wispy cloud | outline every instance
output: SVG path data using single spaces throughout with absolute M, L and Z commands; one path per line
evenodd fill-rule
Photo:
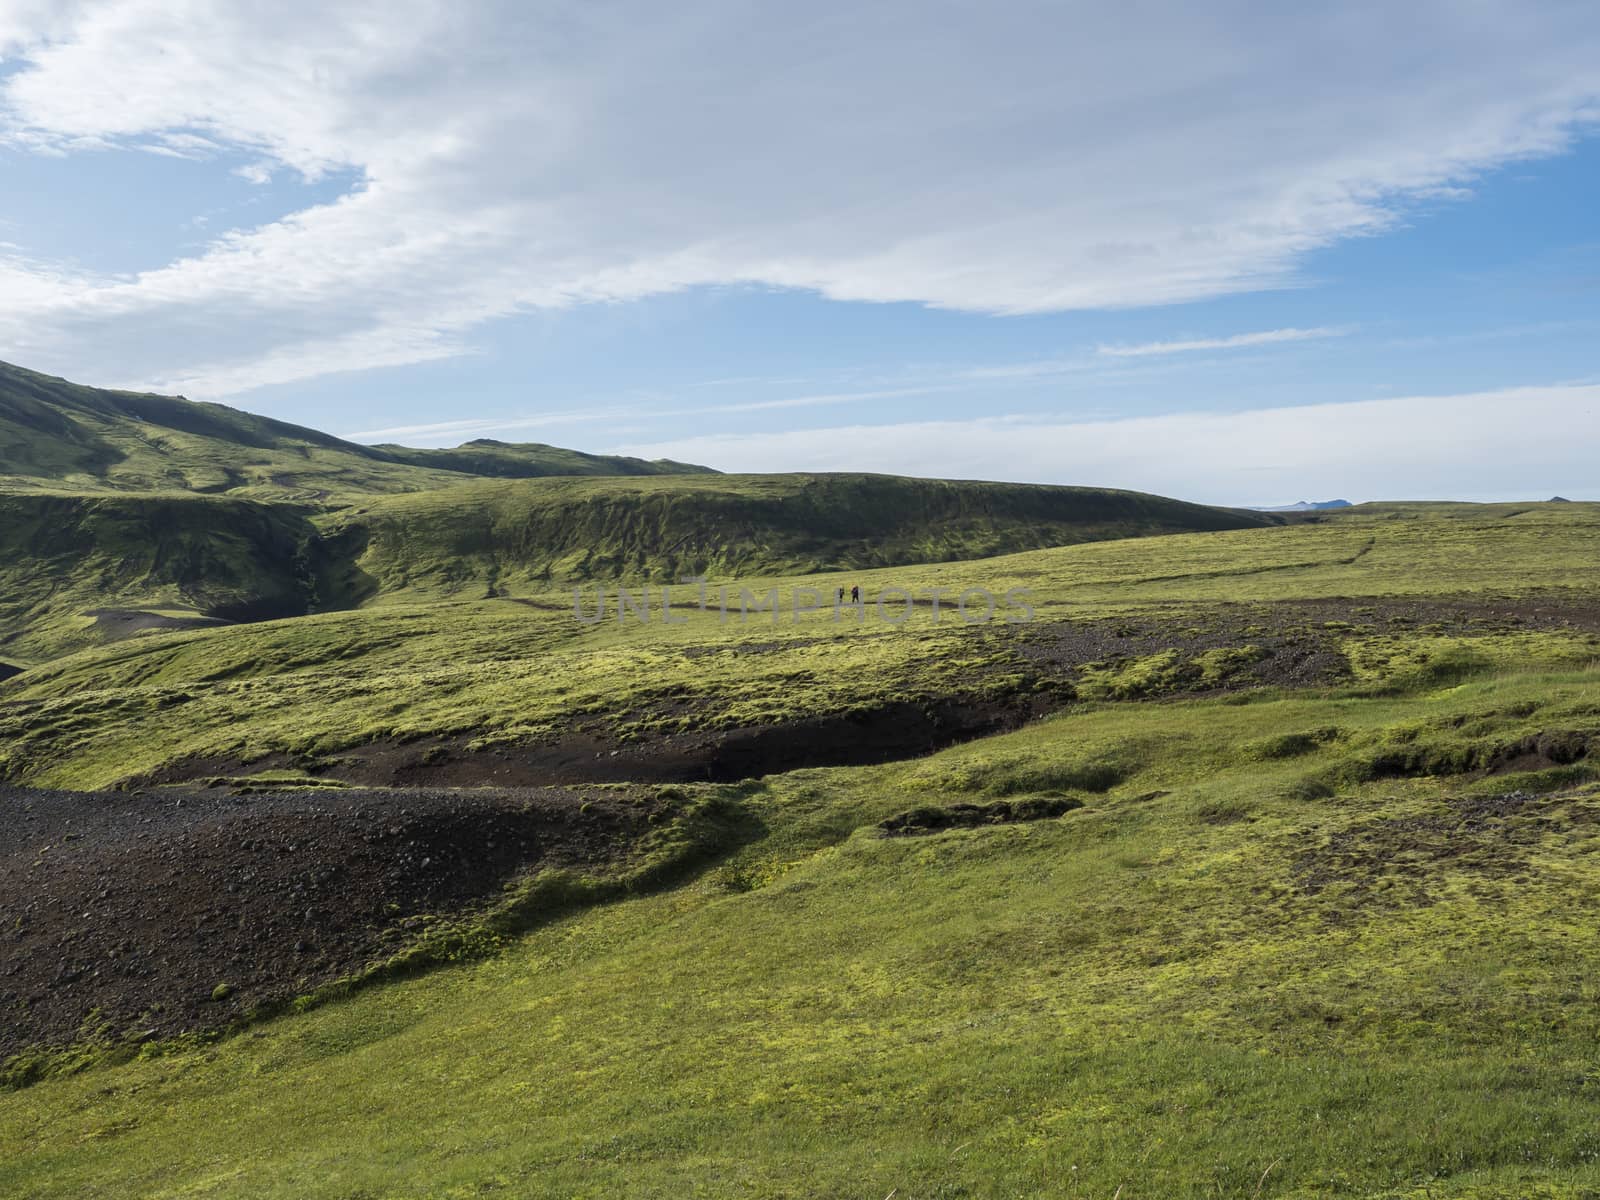
M 1129 345 L 1099 345 L 1095 352 L 1101 356 L 1117 358 L 1132 358 L 1235 349 L 1330 338 L 1344 336 L 1350 332 L 1349 327 L 1316 327 L 1312 328 L 1290 328 L 1246 333 L 1217 338 L 1207 338 L 1153 342 Z
M 1093 369 L 1098 365 L 1090 358 L 1064 358 L 965 368 L 958 373 L 963 378 L 982 381 L 1024 380 L 1076 372 Z
M 761 401 L 669 410 L 660 415 L 680 416 L 811 408 L 878 400 L 922 396 L 952 390 L 955 385 L 923 385 L 844 392 L 820 393 Z

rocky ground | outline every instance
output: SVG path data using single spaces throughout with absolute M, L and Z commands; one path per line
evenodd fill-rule
M 546 866 L 599 868 L 625 857 L 661 803 L 649 792 L 605 789 L 588 796 L 564 789 L 479 791 L 331 789 L 233 794 L 223 789 L 88 794 L 0 788 L 0 1061 L 30 1046 L 63 1044 L 96 1029 L 115 1037 L 152 1037 L 226 1024 L 257 1005 L 292 998 L 397 951 L 432 917 L 481 907 L 518 874 Z

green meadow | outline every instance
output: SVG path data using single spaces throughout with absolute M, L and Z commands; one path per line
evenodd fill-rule
M 1590 629 L 1538 622 L 1539 604 L 1587 603 L 1600 586 L 1600 509 L 1590 505 L 1544 505 L 1521 511 L 1491 507 L 1363 509 L 1323 524 L 1100 542 L 966 562 L 708 584 L 704 611 L 695 585 L 674 587 L 670 624 L 656 584 L 650 621 L 639 618 L 648 585 L 626 584 L 637 606 L 620 613 L 618 583 L 603 581 L 481 599 L 399 587 L 359 609 L 221 628 L 147 634 L 38 665 L 0 691 L 0 778 L 57 787 L 107 787 L 189 760 L 295 757 L 313 766 L 365 745 L 453 738 L 475 747 L 532 745 L 578 727 L 617 741 L 779 723 L 821 714 L 870 713 L 894 702 L 930 703 L 949 696 L 1004 702 L 1147 698 L 1223 685 L 1285 633 L 1318 641 L 1352 680 L 1371 687 L 1444 673 L 1587 664 L 1600 646 Z M 1122 622 L 1205 649 L 1121 651 L 1086 661 L 1041 660 L 1037 647 L 1054 633 Z M 971 587 L 995 597 L 994 615 L 975 596 L 965 620 L 954 604 Z M 862 610 L 830 603 L 840 587 L 864 588 Z M 1448 601 L 1467 608 L 1446 625 L 1426 605 Z M 1417 609 L 1403 616 L 1384 609 L 1397 600 Z M 935 588 L 945 596 L 937 616 L 929 598 Z M 776 608 L 755 609 L 775 588 Z
M 212 1044 L 146 1048 L 137 1058 L 0 1095 L 0 1190 L 24 1196 L 1014 1196 L 1586 1196 L 1599 1186 L 1595 906 L 1600 798 L 1579 771 L 1560 777 L 1381 776 L 1372 765 L 1396 746 L 1476 746 L 1547 730 L 1600 731 L 1600 672 L 1495 670 L 1443 688 L 1092 706 L 920 760 L 871 768 L 808 770 L 717 790 L 758 822 L 753 839 L 689 882 L 554 920 L 489 958 L 374 989 Z M 904 809 L 1036 794 L 1073 794 L 1083 805 L 1055 819 L 891 838 L 876 823 Z
M 756 593 L 777 587 L 780 611 L 743 622 L 698 609 L 694 587 L 674 588 L 681 623 L 575 619 L 570 587 L 514 578 L 490 595 L 412 575 L 356 609 L 224 627 L 143 634 L 41 663 L 0 687 L 0 767 L 13 782 L 106 788 L 186 762 L 234 759 L 235 780 L 335 777 L 341 756 L 450 738 L 457 753 L 528 749 L 579 727 L 620 744 L 946 699 L 1049 702 L 1016 729 L 892 763 L 792 770 L 741 783 L 660 785 L 740 814 L 738 843 L 687 876 L 552 909 L 521 936 L 484 938 L 467 958 L 234 1032 L 81 1055 L 74 1068 L 0 1095 L 0 1193 L 23 1196 L 1296 1197 L 1579 1197 L 1600 1194 L 1600 951 L 1592 927 L 1600 886 L 1600 791 L 1587 757 L 1600 732 L 1600 511 L 1591 506 L 1368 506 L 1315 523 L 1099 542 L 958 562 L 736 580 Z M 927 593 L 1027 588 L 1032 622 L 935 620 Z M 1248 674 L 1287 644 L 1315 646 L 1323 672 L 1303 684 Z M 1088 630 L 1130 648 L 1069 662 L 1040 650 Z M 865 589 L 866 613 L 794 610 L 842 586 Z M 909 608 L 875 605 L 892 586 L 925 597 Z

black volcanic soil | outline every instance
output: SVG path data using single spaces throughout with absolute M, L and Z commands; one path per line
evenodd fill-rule
M 459 740 L 407 745 L 381 744 L 341 753 L 333 771 L 361 779 L 374 772 L 398 785 L 483 784 L 501 785 L 577 784 L 612 782 L 731 782 L 817 766 L 868 765 L 922 756 L 954 744 L 1013 729 L 1055 707 L 1046 697 L 966 698 L 930 701 L 894 701 L 865 712 L 823 715 L 781 724 L 661 735 L 620 742 L 597 732 L 575 732 L 545 743 L 502 750 L 468 751 Z
M 1044 623 L 1024 627 L 1021 650 L 1043 675 L 1071 683 L 1082 664 L 1095 661 L 1114 663 L 1174 649 L 1186 655 L 1249 644 L 1262 649 L 1263 658 L 1232 675 L 1213 693 L 1269 686 L 1296 688 L 1336 683 L 1348 675 L 1348 665 L 1338 645 L 1352 633 L 1393 634 L 1410 631 L 1462 636 L 1537 630 L 1600 633 L 1600 608 L 1591 597 L 1496 601 L 1476 597 L 1428 599 L 1341 599 L 1272 603 L 1225 603 L 1205 612 L 1186 602 L 1175 607 L 1170 619 L 1158 608 L 1124 618 L 1077 623 Z
M 22 673 L 23 668 L 7 663 L 0 661 L 0 681 L 6 680 Z
M 81 794 L 0 788 L 0 1062 L 28 1046 L 67 1044 L 91 1022 L 115 1036 L 158 1036 L 227 1024 L 260 1003 L 289 999 L 397 951 L 418 927 L 421 915 L 460 913 L 495 897 L 510 878 L 545 865 L 597 868 L 625 857 L 663 803 L 649 793 L 609 790 L 590 797 L 555 789 L 490 792 L 323 790 L 232 795 L 214 791 Z M 224 983 L 232 991 L 224 1000 L 212 997 Z
M 183 759 L 136 780 L 138 786 L 160 786 L 284 770 L 342 782 L 389 787 L 539 787 L 613 783 L 732 782 L 814 766 L 868 765 L 921 756 L 964 741 L 1011 730 L 1059 706 L 1059 698 L 1032 695 L 891 702 L 871 711 L 820 716 L 781 724 L 698 731 L 621 740 L 602 731 L 578 730 L 539 744 L 470 749 L 471 737 L 383 740 L 344 750 L 311 764 L 288 755 L 274 754 L 248 761 L 224 757 Z

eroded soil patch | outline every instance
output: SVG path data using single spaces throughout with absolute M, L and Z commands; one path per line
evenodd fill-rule
M 884 837 L 918 836 L 956 828 L 974 828 L 1055 818 L 1083 807 L 1082 801 L 1071 796 L 1030 798 L 1016 801 L 1000 801 L 985 805 L 960 803 L 948 806 L 923 806 L 889 817 L 878 824 Z
M 429 916 L 461 914 L 494 900 L 513 877 L 546 866 L 596 869 L 620 862 L 671 805 L 650 792 L 612 790 L 589 796 L 555 789 L 487 792 L 329 790 L 231 795 L 220 792 L 80 794 L 0 789 L 0 1061 L 29 1046 L 62 1045 L 95 1028 L 115 1038 L 159 1036 L 230 1023 L 258 1005 L 286 1000 L 392 954 L 419 932 Z
M 313 760 L 278 754 L 254 760 L 218 757 L 182 760 L 136 781 L 141 787 L 289 769 L 341 781 L 383 786 L 476 787 L 562 786 L 622 782 L 731 782 L 815 766 L 869 765 L 925 755 L 961 742 L 1018 728 L 1055 707 L 1046 696 L 893 702 L 867 711 L 827 715 L 778 724 L 620 738 L 602 727 L 579 729 L 539 743 L 473 747 L 469 737 L 374 742 Z
M 1441 812 L 1364 822 L 1331 834 L 1319 845 L 1293 857 L 1290 876 L 1299 894 L 1313 896 L 1335 889 L 1352 908 L 1432 904 L 1440 897 L 1446 876 L 1465 874 L 1482 879 L 1527 882 L 1533 856 L 1541 844 L 1552 837 L 1600 838 L 1600 797 L 1592 792 L 1543 795 L 1517 791 L 1495 796 L 1458 798 L 1448 801 Z
M 1534 631 L 1600 633 L 1600 605 L 1588 597 L 1556 598 L 1540 601 L 1471 598 L 1381 599 L 1366 598 L 1271 603 L 1243 602 L 1200 608 L 1188 602 L 1173 604 L 1169 614 L 1158 607 L 1121 619 L 1043 623 L 1022 628 L 1020 652 L 1048 683 L 1073 688 L 1083 679 L 1085 666 L 1114 667 L 1169 651 L 1186 658 L 1249 646 L 1260 652 L 1254 661 L 1240 663 L 1219 680 L 1176 673 L 1164 694 L 1207 694 L 1268 686 L 1299 688 L 1339 683 L 1349 678 L 1350 668 L 1341 646 L 1350 635 L 1404 635 L 1417 632 L 1465 637 Z

